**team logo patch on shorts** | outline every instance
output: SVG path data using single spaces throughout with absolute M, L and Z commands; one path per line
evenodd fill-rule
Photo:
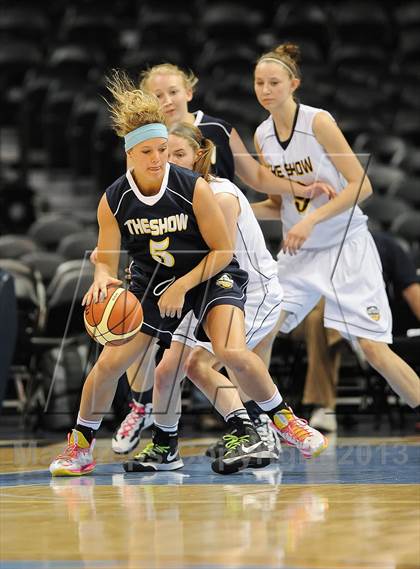
M 234 283 L 233 280 L 230 275 L 229 275 L 225 273 L 216 281 L 216 283 L 219 287 L 223 288 L 228 289 L 232 288 Z
M 367 312 L 370 318 L 376 321 L 379 321 L 380 319 L 380 312 L 377 306 L 370 306 L 368 307 L 367 308 Z

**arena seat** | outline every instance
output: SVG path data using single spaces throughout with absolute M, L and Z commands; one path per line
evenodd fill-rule
M 362 132 L 355 140 L 353 148 L 354 152 L 371 152 L 374 161 L 399 167 L 406 158 L 408 154 L 408 147 L 403 138 L 393 135 L 370 135 Z
M 349 41 L 364 45 L 368 44 L 372 45 L 391 46 L 394 44 L 394 31 L 392 26 L 386 9 L 381 2 L 371 2 L 367 3 L 359 1 L 345 1 L 336 3 L 331 10 L 331 16 L 334 23 L 336 35 L 344 43 Z
M 44 285 L 47 286 L 52 279 L 58 266 L 65 261 L 64 257 L 56 253 L 49 251 L 37 250 L 23 255 L 19 260 L 33 270 L 38 270 L 42 278 Z
M 328 52 L 332 37 L 332 27 L 327 13 L 320 3 L 304 1 L 298 4 L 290 2 L 281 3 L 274 16 L 272 22 L 272 29 L 276 31 L 277 36 L 287 40 L 295 38 L 314 38 L 322 48 L 325 56 Z
M 385 230 L 389 228 L 394 220 L 398 215 L 407 213 L 410 209 L 408 204 L 400 199 L 383 196 L 379 196 L 374 194 L 361 204 L 361 207 L 364 213 L 376 220 L 380 222 Z
M 57 253 L 69 260 L 74 259 L 84 259 L 86 255 L 89 255 L 92 250 L 96 247 L 98 238 L 96 233 L 88 231 L 81 231 L 81 232 L 63 237 L 58 246 Z
M 54 251 L 61 239 L 68 235 L 81 233 L 80 232 L 84 230 L 82 224 L 70 216 L 64 216 L 63 214 L 53 213 L 49 213 L 41 216 L 28 228 L 28 235 L 42 247 L 46 249 L 52 249 Z
M 203 11 L 199 20 L 200 26 L 203 33 L 203 38 L 212 39 L 224 39 L 226 43 L 230 43 L 239 40 L 243 41 L 243 37 L 254 37 L 256 32 L 264 22 L 264 17 L 261 11 L 257 8 L 251 9 L 235 2 L 216 2 L 207 5 Z
M 405 181 L 406 177 L 405 172 L 401 169 L 383 164 L 379 164 L 375 162 L 375 155 L 372 153 L 372 159 L 369 165 L 368 174 L 375 192 L 392 195 L 395 191 L 395 189 Z
M 420 176 L 408 176 L 399 184 L 393 189 L 392 194 L 396 197 L 404 200 L 408 203 L 412 205 L 415 209 L 420 210 Z
M 417 249 L 419 248 L 420 236 L 420 211 L 411 211 L 395 212 L 395 218 L 391 225 L 391 231 L 407 240 L 411 244 L 415 244 Z
M 36 242 L 28 236 L 24 235 L 9 234 L 0 236 L 0 259 L 18 259 L 25 254 L 37 250 L 38 246 Z

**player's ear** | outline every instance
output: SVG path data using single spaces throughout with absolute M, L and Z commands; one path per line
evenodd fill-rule
M 186 96 L 187 94 L 186 98 L 187 102 L 189 102 L 191 101 L 193 97 L 193 93 L 192 89 L 188 88 L 186 90 Z
M 297 78 L 293 78 L 291 81 L 291 84 L 292 92 L 295 92 L 298 88 L 300 86 L 301 80 Z

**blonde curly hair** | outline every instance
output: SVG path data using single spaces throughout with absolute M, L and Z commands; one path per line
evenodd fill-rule
M 141 126 L 154 123 L 160 123 L 165 124 L 165 119 L 163 114 L 160 109 L 160 105 L 158 99 L 153 95 L 142 90 L 137 87 L 124 71 L 118 70 L 113 70 L 112 74 L 106 78 L 106 86 L 113 97 L 113 102 L 107 102 L 109 107 L 114 131 L 120 136 L 123 137 L 132 131 Z

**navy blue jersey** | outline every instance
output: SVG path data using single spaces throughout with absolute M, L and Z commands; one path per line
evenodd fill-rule
M 196 111 L 194 124 L 199 128 L 205 138 L 209 139 L 215 144 L 216 150 L 215 162 L 212 166 L 212 173 L 217 176 L 223 178 L 227 178 L 233 182 L 235 171 L 233 155 L 229 144 L 231 131 L 233 127 L 228 123 L 222 119 L 213 117 L 205 114 L 201 111 Z
M 199 175 L 189 170 L 167 163 L 165 176 L 158 194 L 151 196 L 142 195 L 130 172 L 116 180 L 106 191 L 106 197 L 110 208 L 118 223 L 122 238 L 121 248 L 126 250 L 133 259 L 131 270 L 133 279 L 161 281 L 182 276 L 194 268 L 210 250 L 201 235 L 192 205 L 195 187 Z

